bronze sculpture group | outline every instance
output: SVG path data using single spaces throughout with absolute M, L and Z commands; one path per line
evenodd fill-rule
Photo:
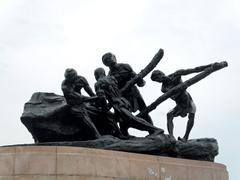
M 128 134 L 128 129 L 131 127 L 139 130 L 146 131 L 150 134 L 158 135 L 163 133 L 163 130 L 153 125 L 153 121 L 149 114 L 149 112 L 156 108 L 160 103 L 169 98 L 175 101 L 176 105 L 171 111 L 167 113 L 167 127 L 170 138 L 175 140 L 173 133 L 173 118 L 179 116 L 184 117 L 188 115 L 188 120 L 185 135 L 181 138 L 177 138 L 184 142 L 188 140 L 190 132 L 194 124 L 194 119 L 196 108 L 191 96 L 186 90 L 188 87 L 204 78 L 213 72 L 227 66 L 227 62 L 214 63 L 209 65 L 196 67 L 197 68 L 183 70 L 179 70 L 169 75 L 166 75 L 159 70 L 154 70 L 151 75 L 151 79 L 162 84 L 162 88 L 161 90 L 164 94 L 149 106 L 147 107 L 137 87 L 137 86 L 142 87 L 145 85 L 144 77 L 154 69 L 163 56 L 163 51 L 161 48 L 151 62 L 138 74 L 135 73 L 129 64 L 117 63 L 115 55 L 111 53 L 107 53 L 102 56 L 102 63 L 109 68 L 108 76 L 105 74 L 105 70 L 102 68 L 98 68 L 93 72 L 96 80 L 95 87 L 95 94 L 84 77 L 78 75 L 75 69 L 66 69 L 65 74 L 65 79 L 62 84 L 62 90 L 65 98 L 70 110 L 70 114 L 76 119 L 82 122 L 95 139 L 107 134 L 115 136 L 122 139 L 128 139 L 132 136 Z M 190 74 L 191 73 L 199 73 L 198 75 L 184 82 L 182 81 L 181 76 Z M 93 120 L 98 117 L 100 126 L 96 127 Z M 82 87 L 86 91 L 89 96 L 82 95 L 81 91 Z M 133 115 L 138 109 L 140 113 L 137 115 Z
M 86 78 L 79 75 L 75 69 L 69 68 L 65 70 L 64 79 L 61 86 L 64 95 L 60 95 L 50 92 L 34 92 L 29 101 L 25 103 L 21 121 L 26 127 L 32 136 L 36 145 L 74 146 L 79 147 L 97 148 L 155 155 L 185 158 L 189 159 L 213 161 L 218 152 L 218 144 L 216 139 L 212 138 L 189 139 L 189 135 L 193 127 L 196 108 L 191 95 L 186 91 L 189 87 L 203 79 L 212 73 L 228 66 L 226 61 L 218 62 L 189 69 L 181 69 L 169 75 L 165 75 L 161 70 L 154 70 L 163 57 L 164 52 L 161 48 L 152 59 L 139 73 L 135 73 L 131 66 L 127 64 L 118 63 L 115 55 L 111 53 L 107 53 L 102 56 L 102 62 L 109 70 L 107 74 L 102 67 L 95 69 L 94 74 L 96 80 L 94 89 L 91 88 Z M 168 112 L 166 117 L 168 133 L 164 134 L 164 130 L 153 125 L 154 120 L 150 116 L 150 112 L 156 109 L 160 103 L 170 98 L 177 104 L 174 108 Z M 147 74 L 151 74 L 151 80 L 162 84 L 159 90 L 160 97 L 147 106 L 137 87 L 144 87 Z M 189 117 L 184 135 L 176 140 L 173 133 L 174 127 L 173 119 L 178 116 Z M 128 133 L 129 128 L 133 128 L 150 133 L 145 137 L 135 137 Z M 192 73 L 196 74 L 184 82 L 181 77 Z

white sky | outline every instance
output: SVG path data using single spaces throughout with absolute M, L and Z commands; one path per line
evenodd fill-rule
M 215 162 L 226 164 L 230 175 L 230 179 L 236 179 L 240 177 L 239 167 L 238 166 L 240 158 L 238 151 L 240 147 L 239 140 L 239 110 L 240 90 L 239 85 L 240 79 L 238 55 L 240 48 L 240 0 L 234 0 L 130 0 L 79 0 L 0 0 L 0 81 L 1 85 L 0 102 L 1 125 L 0 130 L 0 145 L 23 143 L 33 143 L 31 135 L 21 123 L 20 118 L 23 109 L 24 103 L 28 101 L 34 92 L 54 92 L 58 94 L 62 94 L 60 87 L 62 81 L 65 68 L 72 67 L 88 79 L 92 87 L 95 82 L 93 72 L 95 68 L 102 67 L 101 56 L 105 53 L 110 51 L 117 55 L 118 62 L 129 63 L 137 73 L 146 65 L 160 48 L 165 49 L 165 55 L 157 68 L 167 73 L 171 73 L 178 69 L 193 67 L 219 61 L 228 60 L 229 67 L 213 74 L 188 89 L 197 107 L 195 125 L 189 138 L 215 137 L 218 141 L 220 150 Z M 157 110 L 151 113 L 155 125 L 166 130 L 166 113 L 175 106 L 173 101 L 169 100 L 159 106 Z M 148 105 L 161 95 L 160 85 L 151 81 L 149 75 L 145 78 L 147 82 L 146 86 L 140 89 L 145 100 Z M 185 130 L 187 119 L 177 118 L 175 122 L 175 136 L 182 136 Z M 133 132 L 142 135 L 139 131 Z

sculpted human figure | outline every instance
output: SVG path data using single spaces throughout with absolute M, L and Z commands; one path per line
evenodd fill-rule
M 133 78 L 136 74 L 133 70 L 129 64 L 117 63 L 117 61 L 115 55 L 111 53 L 107 53 L 102 56 L 102 61 L 105 66 L 109 67 L 109 71 L 108 75 L 115 77 L 115 78 L 118 82 L 118 88 L 121 89 L 125 86 L 127 82 Z M 122 96 L 128 100 L 130 104 L 131 109 L 131 112 L 135 112 L 138 110 L 142 110 L 146 108 L 146 105 L 139 91 L 136 86 L 132 86 L 129 90 L 122 94 Z M 137 83 L 137 86 L 142 87 L 146 84 L 144 80 L 140 78 Z M 148 122 L 152 124 L 153 124 L 151 118 L 147 113 L 143 118 L 144 119 Z
M 95 84 L 95 90 L 100 99 L 103 101 L 102 106 L 106 106 L 102 108 L 108 110 L 112 107 L 113 107 L 115 116 L 118 120 L 120 127 L 121 132 L 126 136 L 129 136 L 128 131 L 129 128 L 132 127 L 140 130 L 147 131 L 151 134 L 156 133 L 163 133 L 163 130 L 156 127 L 149 123 L 143 119 L 135 116 L 133 115 L 132 114 L 130 109 L 131 107 L 129 103 L 125 98 L 121 96 L 118 86 L 118 82 L 114 76 L 106 76 L 103 68 L 99 68 L 95 70 L 94 74 L 97 81 Z
M 188 140 L 189 134 L 194 124 L 194 120 L 196 109 L 196 107 L 189 93 L 184 89 L 171 96 L 171 99 L 175 101 L 176 102 L 176 106 L 171 110 L 167 113 L 167 127 L 170 137 L 175 139 L 173 133 L 173 129 L 174 127 L 173 122 L 173 118 L 179 116 L 184 117 L 188 115 L 188 120 L 185 134 L 182 139 L 184 141 Z M 178 71 L 174 73 L 167 76 L 162 72 L 158 70 L 154 70 L 151 76 L 152 80 L 157 82 L 162 83 L 162 87 L 161 91 L 164 93 L 168 92 L 168 91 L 182 82 L 181 76 L 187 74 L 186 71 Z
M 190 132 L 194 124 L 195 113 L 196 111 L 196 107 L 190 95 L 186 90 L 187 87 L 185 87 L 180 89 L 177 93 L 174 93 L 170 98 L 176 102 L 176 106 L 171 110 L 167 113 L 167 127 L 169 134 L 171 138 L 175 139 L 173 133 L 174 126 L 173 122 L 173 118 L 178 116 L 185 117 L 188 115 L 188 120 L 186 129 L 185 134 L 182 139 L 179 137 L 178 139 L 183 141 L 187 141 L 189 137 Z M 154 70 L 152 73 L 151 78 L 152 80 L 157 82 L 162 83 L 162 87 L 161 91 L 164 93 L 168 92 L 170 90 L 183 82 L 181 78 L 181 76 L 199 72 L 203 71 L 207 68 L 208 68 L 214 65 L 212 64 L 209 65 L 201 66 L 192 69 L 180 70 L 176 71 L 176 72 L 169 75 L 165 75 L 164 73 L 159 70 Z M 214 66 L 218 65 L 215 62 Z
M 86 107 L 85 102 L 89 102 L 97 99 L 95 98 L 97 97 L 88 97 L 81 94 L 80 90 L 83 88 L 90 94 L 88 95 L 94 95 L 85 78 L 81 76 L 78 76 L 76 70 L 72 69 L 66 69 L 64 76 L 65 76 L 65 80 L 62 83 L 61 87 L 65 98 L 67 103 L 70 107 L 70 113 L 76 118 L 82 121 L 89 129 L 93 137 L 94 138 L 98 138 L 101 136 L 100 134 L 91 120 L 86 110 Z

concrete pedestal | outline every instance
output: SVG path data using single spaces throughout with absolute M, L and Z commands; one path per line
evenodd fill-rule
M 164 157 L 114 151 L 94 149 L 74 147 L 46 146 L 18 146 L 14 147 L 0 147 L 0 180 L 96 180 L 125 180 L 129 179 L 136 180 L 146 180 L 150 179 L 157 180 L 228 180 L 228 174 L 225 166 L 221 164 L 208 162 Z

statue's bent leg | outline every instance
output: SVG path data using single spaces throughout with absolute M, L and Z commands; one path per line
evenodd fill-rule
M 78 119 L 81 119 L 84 123 L 90 130 L 94 136 L 95 138 L 99 138 L 101 136 L 99 132 L 95 126 L 92 122 L 88 115 L 83 108 L 84 107 L 72 107 L 71 110 L 72 115 Z
M 83 118 L 84 123 L 89 127 L 93 134 L 94 134 L 95 138 L 100 138 L 101 135 L 100 134 L 97 129 L 88 116 L 85 115 Z
M 171 110 L 171 111 L 167 113 L 167 127 L 170 138 L 176 139 L 175 138 L 173 134 L 174 125 L 173 122 L 173 118 L 177 116 L 177 107 L 175 107 L 175 108 Z
M 187 141 L 189 137 L 190 132 L 194 124 L 195 114 L 196 113 L 189 113 L 189 117 L 188 115 L 189 120 L 188 120 L 185 134 L 183 138 L 183 141 Z
M 107 119 L 108 122 L 107 122 L 110 127 L 114 132 L 113 131 L 113 135 L 121 139 L 126 139 L 125 134 L 124 136 L 122 132 L 115 121 L 109 117 Z
M 120 130 L 123 135 L 127 137 L 129 137 L 128 128 L 129 130 L 129 125 L 125 122 L 121 122 L 119 123 L 120 127 Z

